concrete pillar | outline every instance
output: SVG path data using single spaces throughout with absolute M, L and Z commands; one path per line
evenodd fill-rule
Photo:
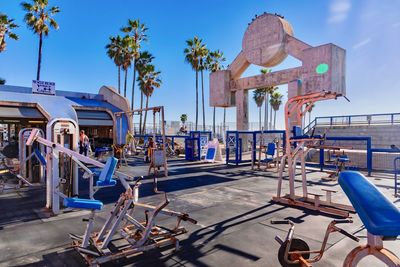
M 248 98 L 248 90 L 239 90 L 235 92 L 236 106 L 236 112 L 237 130 L 249 130 L 249 119 Z M 249 140 L 247 135 L 243 135 L 239 137 L 242 139 L 242 151 L 246 153 L 249 149 L 248 140 Z
M 236 106 L 236 112 L 237 130 L 248 130 L 249 128 L 249 119 L 248 98 L 248 91 L 246 90 L 239 90 L 235 92 Z

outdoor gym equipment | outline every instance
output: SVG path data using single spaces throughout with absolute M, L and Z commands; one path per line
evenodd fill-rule
M 345 171 L 340 173 L 338 182 L 346 194 L 364 225 L 367 231 L 367 244 L 358 246 L 348 254 L 344 262 L 344 267 L 356 266 L 361 259 L 369 255 L 375 256 L 389 266 L 394 267 L 400 267 L 400 260 L 391 252 L 383 247 L 383 240 L 396 240 L 400 233 L 400 210 L 384 195 L 379 191 L 377 187 L 368 180 L 365 176 L 358 172 L 352 171 Z
M 319 250 L 310 250 L 308 244 L 303 240 L 299 238 L 294 238 L 294 231 L 295 227 L 294 223 L 289 220 L 285 220 L 281 221 L 271 221 L 271 224 L 289 224 L 290 226 L 288 233 L 284 241 L 278 236 L 275 237 L 275 240 L 281 245 L 279 249 L 278 255 L 278 259 L 280 263 L 283 267 L 306 267 L 313 266 L 310 264 L 320 261 L 325 251 L 327 242 L 331 233 L 338 232 L 352 239 L 357 242 L 360 240 L 355 236 L 336 226 L 338 224 L 348 223 L 352 223 L 352 220 L 333 220 L 328 226 L 326 230 L 325 235 Z M 312 254 L 316 254 L 315 256 L 311 257 Z
M 158 121 L 161 122 L 161 144 L 158 146 L 148 148 L 151 152 L 150 155 L 150 159 L 149 173 L 153 169 L 155 174 L 161 166 L 164 170 L 164 176 L 167 177 L 168 175 L 168 170 L 166 152 L 165 143 L 166 145 L 165 129 L 164 106 L 158 106 L 156 107 L 150 107 L 146 108 L 114 113 L 115 117 L 120 120 L 121 119 L 119 133 L 120 131 L 120 139 L 119 141 L 122 145 L 122 117 L 123 115 L 127 116 L 133 128 L 134 122 L 134 115 L 139 115 L 143 113 L 143 112 L 152 111 L 153 117 L 153 137 L 154 143 L 156 140 L 156 131 L 157 133 L 156 124 L 156 119 L 157 113 L 159 117 Z M 123 152 L 123 157 L 125 157 L 125 149 L 121 152 Z M 134 139 L 133 137 L 133 142 L 135 142 Z
M 212 137 L 212 132 L 210 131 L 192 131 L 189 133 L 189 137 L 185 138 L 185 160 L 193 161 L 205 159 L 207 151 L 207 146 Z
M 400 210 L 365 177 L 361 173 L 353 171 L 342 171 L 339 176 L 339 183 L 345 193 L 349 199 L 365 227 L 367 231 L 367 244 L 358 246 L 348 253 L 344 261 L 343 267 L 355 267 L 365 256 L 372 255 L 391 267 L 400 267 L 400 259 L 390 251 L 384 248 L 383 241 L 390 240 L 396 240 L 400 233 Z M 351 220 L 331 221 L 327 229 L 323 243 L 319 251 L 311 251 L 306 243 L 300 239 L 293 238 L 294 228 L 293 223 L 286 221 L 270 222 L 273 223 L 286 223 L 291 224 L 286 240 L 282 241 L 278 236 L 276 239 L 281 245 L 278 256 L 280 263 L 284 266 L 311 266 L 310 263 L 315 262 L 321 259 L 329 234 L 336 231 L 358 242 L 358 238 L 335 226 L 336 224 L 341 223 L 351 222 Z M 315 257 L 310 259 L 311 253 L 318 253 Z
M 282 148 L 284 145 L 284 143 L 286 132 L 282 130 L 256 131 L 236 131 L 230 130 L 226 132 L 226 164 L 234 163 L 237 167 L 240 163 L 251 162 L 252 166 L 258 165 L 258 161 L 262 159 L 262 153 L 266 151 L 264 144 L 264 139 L 269 140 L 266 142 L 274 142 L 277 138 L 277 153 L 277 157 L 281 157 L 283 153 Z M 242 140 L 249 141 L 251 148 L 250 147 L 251 155 L 251 159 L 247 160 L 243 159 L 243 148 L 247 143 L 246 141 L 244 145 Z M 233 153 L 234 158 L 230 159 Z M 257 157 L 257 151 L 259 152 Z
M 330 202 L 332 191 L 326 189 L 326 200 L 322 203 L 319 194 L 310 199 L 307 189 L 304 158 L 306 145 L 319 142 L 322 138 L 301 137 L 292 141 L 291 130 L 293 126 L 302 127 L 303 118 L 315 102 L 337 98 L 346 94 L 345 77 L 345 50 L 333 44 L 327 44 L 313 47 L 294 37 L 291 25 L 282 16 L 266 13 L 255 17 L 249 25 L 244 35 L 242 43 L 242 50 L 226 70 L 217 71 L 210 74 L 210 105 L 216 107 L 227 107 L 236 106 L 237 130 L 248 130 L 248 91 L 257 88 L 288 84 L 288 100 L 285 106 L 285 125 L 286 137 L 285 146 L 286 152 L 281 162 L 281 170 L 284 166 L 286 158 L 288 162 L 290 195 L 281 196 L 282 170 L 279 179 L 277 196 L 272 199 L 277 202 L 326 212 L 341 216 L 348 216 L 347 207 Z M 264 67 L 273 67 L 281 63 L 289 54 L 300 61 L 302 66 L 267 73 L 250 77 L 240 78 L 245 70 L 252 64 Z M 295 195 L 295 179 L 296 161 L 300 156 L 302 164 L 301 168 L 303 195 L 299 197 Z
M 17 174 L 18 179 L 23 183 L 27 184 L 28 186 L 32 186 L 34 183 L 39 184 L 44 184 L 45 180 L 45 168 L 47 163 L 45 158 L 41 155 L 45 154 L 44 147 L 43 145 L 39 145 L 35 147 L 27 146 L 25 145 L 28 138 L 33 128 L 25 128 L 20 130 L 19 135 L 19 159 L 20 165 L 19 170 L 19 174 Z M 44 133 L 42 129 L 38 129 L 40 137 L 44 137 Z M 36 157 L 37 163 L 32 160 Z
M 90 211 L 89 219 L 84 220 L 88 222 L 84 235 L 80 236 L 74 234 L 70 234 L 74 247 L 85 259 L 89 265 L 94 266 L 131 255 L 152 249 L 162 247 L 173 244 L 177 250 L 179 246 L 179 241 L 176 237 L 186 232 L 185 228 L 180 226 L 181 221 L 187 221 L 196 224 L 196 221 L 190 218 L 188 214 L 169 210 L 165 208 L 169 203 L 166 193 L 158 191 L 155 178 L 155 192 L 164 194 L 164 200 L 156 206 L 146 204 L 138 202 L 139 194 L 140 178 L 135 181 L 130 177 L 116 170 L 118 160 L 113 157 L 108 158 L 106 165 L 102 163 L 56 144 L 38 136 L 38 131 L 34 129 L 27 141 L 28 147 L 35 142 L 45 145 L 53 153 L 61 151 L 73 159 L 85 172 L 84 177 L 90 178 L 89 195 L 89 199 L 73 197 L 69 197 L 58 190 L 58 186 L 56 186 L 53 192 L 63 198 L 63 202 L 66 207 L 86 210 Z M 94 232 L 93 227 L 96 211 L 102 210 L 104 204 L 100 201 L 93 198 L 94 194 L 101 188 L 115 186 L 117 182 L 111 178 L 115 174 L 125 189 L 125 192 L 121 194 L 99 232 Z M 176 226 L 172 229 L 156 225 L 156 219 L 159 214 L 177 218 Z M 102 169 L 98 180 L 95 187 L 93 184 L 93 173 L 84 164 L 91 164 Z M 135 207 L 141 207 L 145 209 L 145 222 L 140 222 L 134 218 L 134 211 Z M 121 245 L 121 240 L 125 240 L 125 244 Z
M 313 136 L 303 135 L 299 126 L 293 126 L 293 136 L 286 139 L 286 154 L 282 157 L 277 190 L 277 196 L 273 197 L 274 201 L 279 203 L 296 206 L 344 217 L 348 217 L 350 212 L 354 212 L 354 209 L 350 206 L 332 202 L 332 194 L 337 192 L 329 189 L 322 189 L 325 193 L 325 200 L 321 200 L 322 194 L 312 193 L 308 192 L 307 186 L 306 169 L 305 170 L 306 164 L 305 159 L 311 148 L 317 147 L 325 140 L 325 136 Z M 298 160 L 300 160 L 301 164 L 302 196 L 296 195 L 295 188 L 295 175 Z M 289 179 L 289 194 L 282 195 L 283 171 L 287 160 Z M 302 104 L 301 102 L 297 104 L 297 108 L 301 108 Z M 290 136 L 290 132 L 286 134 Z

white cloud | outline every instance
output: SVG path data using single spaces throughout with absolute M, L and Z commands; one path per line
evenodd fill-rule
M 340 23 L 346 19 L 351 8 L 351 4 L 350 0 L 333 0 L 330 6 L 329 12 L 330 10 L 329 16 L 327 22 L 330 23 L 334 24 L 336 23 Z
M 366 45 L 372 41 L 372 38 L 369 37 L 369 38 L 363 40 L 359 42 L 353 46 L 353 49 L 357 49 L 361 47 Z

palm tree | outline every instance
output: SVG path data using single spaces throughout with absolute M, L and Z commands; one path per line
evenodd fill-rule
M 140 88 L 143 92 L 146 97 L 146 109 L 148 108 L 149 99 L 152 95 L 154 91 L 155 88 L 159 88 L 161 86 L 160 71 L 155 71 L 155 69 L 154 65 L 150 64 L 148 64 L 143 68 L 141 73 L 139 75 L 139 84 Z M 142 133 L 145 133 L 146 122 L 147 116 L 147 109 L 145 113 L 143 126 Z
M 140 53 L 141 44 L 143 41 L 147 41 L 147 37 L 146 32 L 149 29 L 144 26 L 146 25 L 142 23 L 141 24 L 139 19 L 133 20 L 129 19 L 126 27 L 121 28 L 121 31 L 130 34 L 131 42 L 131 52 L 133 63 L 133 78 L 132 85 L 131 104 L 131 108 L 133 111 L 134 107 L 134 96 L 136 76 L 136 60 L 138 60 Z M 141 99 L 143 99 L 142 90 L 141 92 Z
M 259 109 L 259 130 L 261 131 L 262 128 L 261 123 L 261 108 L 263 104 L 265 96 L 265 91 L 262 89 L 257 89 L 253 91 L 253 100 L 254 100 L 256 104 Z
M 266 94 L 265 100 L 264 113 L 264 129 L 267 130 L 269 129 L 268 124 L 269 126 L 268 119 L 268 109 L 269 97 L 276 89 L 277 91 L 277 87 L 271 86 L 267 87 L 260 88 L 260 90 L 264 90 Z M 271 69 L 262 69 L 260 70 L 261 74 L 266 74 L 271 72 Z
M 38 58 L 37 75 L 36 79 L 40 81 L 40 75 L 42 54 L 43 36 L 47 37 L 51 28 L 58 29 L 59 27 L 53 16 L 61 11 L 57 6 L 48 7 L 48 0 L 32 0 L 32 4 L 27 2 L 22 2 L 21 5 L 23 9 L 27 12 L 24 17 L 24 21 L 25 21 L 27 25 L 34 33 L 39 35 L 39 45 Z
M 207 56 L 206 61 L 207 69 L 212 72 L 214 72 L 223 69 L 224 66 L 222 65 L 225 60 L 226 60 L 223 54 L 224 53 L 219 50 L 214 50 L 216 51 L 209 52 Z M 215 117 L 216 109 L 217 108 L 213 107 L 213 132 L 215 136 Z M 225 107 L 224 106 L 224 121 L 225 121 L 225 117 L 226 113 Z M 225 127 L 225 122 L 224 123 L 224 129 Z
M 180 117 L 180 119 L 182 123 L 183 127 L 184 126 L 188 118 L 187 114 L 182 114 Z
M 123 65 L 123 54 L 122 37 L 118 35 L 117 37 L 109 37 L 110 43 L 106 45 L 107 53 L 107 54 L 111 60 L 112 59 L 117 67 L 118 71 L 118 93 L 121 94 L 120 77 L 121 66 Z
M 207 68 L 207 59 L 209 52 L 209 50 L 207 49 L 205 44 L 200 44 L 199 53 L 199 68 L 201 76 L 201 80 L 202 96 L 202 105 L 203 131 L 205 131 L 205 110 L 204 91 L 204 82 L 203 73 Z
M 145 71 L 146 66 L 150 64 L 154 58 L 148 51 L 143 51 L 145 52 L 140 53 L 139 57 L 135 62 L 135 67 L 138 73 L 137 81 L 139 82 L 140 80 L 139 78 Z M 141 91 L 140 108 L 141 109 L 143 109 L 143 105 L 144 95 L 142 90 L 139 91 Z M 142 124 L 142 112 L 140 112 L 140 115 L 139 128 L 141 134 Z
M 270 100 L 271 100 L 274 93 L 277 92 L 278 88 L 279 87 L 275 87 L 271 88 L 269 91 L 268 89 L 269 95 Z M 270 112 L 269 127 L 272 128 L 272 114 L 273 108 L 269 100 L 270 108 Z
M 132 61 L 132 53 L 130 49 L 131 49 L 131 42 L 132 42 L 129 36 L 125 36 L 122 40 L 121 47 L 122 45 L 122 69 L 123 69 L 125 74 L 124 79 L 124 97 L 126 97 L 127 84 L 127 80 L 128 70 L 131 65 Z
M 200 49 L 202 44 L 200 43 L 203 41 L 196 36 L 192 39 L 190 39 L 186 40 L 186 44 L 187 46 L 184 50 L 185 57 L 185 61 L 190 64 L 196 75 L 196 108 L 195 127 L 196 132 L 198 128 L 198 72 L 200 68 L 199 56 L 201 52 Z
M 272 109 L 273 107 L 274 113 L 274 118 L 273 129 L 276 129 L 276 113 L 279 109 L 281 104 L 282 104 L 282 100 L 283 96 L 282 94 L 276 91 L 271 96 L 270 102 Z
M 18 40 L 20 38 L 16 34 L 12 32 L 12 30 L 20 26 L 14 23 L 14 19 L 11 19 L 5 14 L 0 13 L 0 53 L 6 50 L 6 37 L 7 37 L 14 40 Z

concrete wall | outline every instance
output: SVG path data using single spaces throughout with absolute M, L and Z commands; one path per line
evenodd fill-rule
M 400 125 L 373 125 L 369 126 L 365 125 L 363 126 L 343 126 L 321 127 L 316 126 L 315 134 L 322 134 L 326 131 L 326 136 L 370 136 L 372 140 L 372 148 L 389 148 L 393 144 L 400 148 Z M 361 147 L 356 147 L 361 149 Z

